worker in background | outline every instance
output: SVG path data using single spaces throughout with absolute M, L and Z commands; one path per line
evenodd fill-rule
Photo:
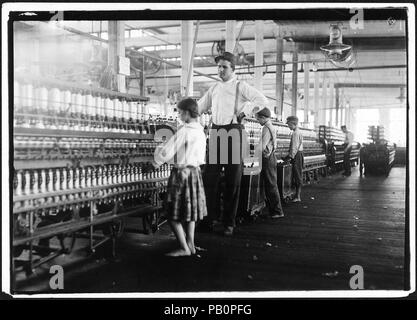
M 235 57 L 232 53 L 227 52 L 215 58 L 218 69 L 218 74 L 221 80 L 212 86 L 198 102 L 200 115 L 211 110 L 212 120 L 208 150 L 207 163 L 203 174 L 208 206 L 208 216 L 198 227 L 200 231 L 213 232 L 213 223 L 216 218 L 216 210 L 219 199 L 219 183 L 222 169 L 224 169 L 226 184 L 224 199 L 224 208 L 223 223 L 225 236 L 232 236 L 234 229 L 239 200 L 241 179 L 243 172 L 243 153 L 242 132 L 244 128 L 242 121 L 244 117 L 251 116 L 268 105 L 266 97 L 259 91 L 245 82 L 238 80 L 234 72 L 235 68 Z M 232 138 L 218 143 L 217 137 L 223 135 L 226 131 Z M 227 149 L 227 161 L 221 161 L 220 153 Z M 218 158 L 214 161 L 209 154 L 216 154 Z M 236 144 L 240 153 L 236 156 Z M 227 143 L 227 146 L 221 147 L 221 143 Z
M 270 119 L 271 113 L 268 108 L 264 108 L 256 114 L 256 118 L 263 127 L 262 130 L 262 140 L 260 144 L 262 155 L 262 162 L 261 177 L 264 187 L 266 200 L 269 210 L 269 214 L 271 218 L 279 218 L 284 217 L 283 209 L 282 209 L 279 191 L 277 183 L 277 159 L 275 154 L 276 138 L 276 130 L 273 126 Z
M 351 175 L 351 170 L 350 155 L 351 153 L 354 136 L 352 132 L 348 131 L 346 125 L 342 125 L 341 128 L 345 135 L 344 148 L 344 171 L 342 175 L 347 177 Z
M 292 172 L 293 182 L 296 189 L 296 195 L 292 202 L 301 202 L 301 189 L 303 182 L 303 168 L 304 164 L 303 149 L 303 137 L 301 132 L 298 126 L 298 118 L 295 116 L 289 116 L 287 119 L 287 124 L 292 132 L 289 149 L 289 153 L 283 160 L 287 162 L 288 160 L 292 165 Z

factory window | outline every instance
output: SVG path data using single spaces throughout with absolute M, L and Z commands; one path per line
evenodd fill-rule
M 333 123 L 330 118 L 331 113 L 330 110 L 331 109 L 326 109 L 325 112 L 325 125 L 330 125 L 330 123 Z
M 148 46 L 141 48 L 146 51 L 154 51 L 155 49 L 155 47 L 153 46 Z
M 379 109 L 357 109 L 356 114 L 354 128 L 351 128 L 354 134 L 356 142 L 364 143 L 368 142 L 368 127 L 372 125 L 376 126 L 379 125 Z
M 389 112 L 389 127 L 387 132 L 389 141 L 397 144 L 397 146 L 404 147 L 406 146 L 406 109 L 390 109 Z
M 137 30 L 139 29 L 133 29 L 130 31 L 131 35 L 132 38 L 139 37 L 143 37 L 144 35 L 143 31 L 141 29 Z

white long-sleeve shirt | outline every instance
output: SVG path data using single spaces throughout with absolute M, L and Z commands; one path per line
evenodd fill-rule
M 303 151 L 303 137 L 301 132 L 297 126 L 293 132 L 292 131 L 289 149 L 289 155 L 293 160 L 298 151 Z
M 345 144 L 347 144 L 346 148 L 350 147 L 354 141 L 354 136 L 352 132 L 348 131 L 345 134 Z
M 262 153 L 264 157 L 269 157 L 273 151 L 276 145 L 276 129 L 272 124 L 271 120 L 268 120 L 264 125 L 262 129 Z M 271 137 L 271 133 L 272 131 L 272 135 Z
M 231 123 L 238 123 L 235 114 L 235 102 L 237 81 L 237 77 L 233 76 L 231 79 L 225 82 L 218 82 L 211 87 L 198 102 L 199 113 L 201 114 L 210 110 L 212 114 L 212 122 L 217 125 L 226 125 Z M 274 115 L 273 109 L 268 104 L 267 98 L 259 91 L 245 82 L 239 81 L 238 103 L 236 113 L 237 116 L 242 112 L 244 112 L 246 116 L 250 116 L 265 107 L 269 108 Z
M 196 167 L 205 163 L 206 147 L 206 137 L 203 128 L 200 123 L 196 122 L 187 123 L 178 128 L 177 132 L 163 145 L 159 147 L 155 150 L 154 160 L 159 166 L 164 163 L 168 163 L 180 166 L 192 166 Z

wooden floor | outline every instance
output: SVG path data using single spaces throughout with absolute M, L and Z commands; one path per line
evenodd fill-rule
M 373 177 L 359 178 L 357 168 L 349 179 L 338 175 L 325 178 L 318 183 L 303 188 L 303 203 L 284 206 L 285 217 L 278 220 L 260 218 L 253 223 L 240 226 L 233 238 L 226 238 L 219 234 L 196 234 L 196 244 L 206 250 L 197 256 L 182 258 L 166 258 L 163 254 L 175 246 L 175 239 L 165 224 L 160 232 L 154 235 L 125 234 L 118 243 L 118 259 L 115 263 L 87 256 L 82 251 L 67 257 L 60 258 L 65 270 L 65 292 L 136 292 L 199 291 L 349 290 L 350 268 L 353 264 L 363 266 L 365 289 L 404 289 L 405 197 L 405 167 L 394 167 L 389 177 Z M 18 283 L 18 291 L 38 291 L 48 290 L 48 280 L 41 276 Z

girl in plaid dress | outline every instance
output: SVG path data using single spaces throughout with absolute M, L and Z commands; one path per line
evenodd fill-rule
M 198 121 L 198 107 L 195 101 L 190 97 L 179 102 L 177 107 L 180 118 L 184 124 L 178 128 L 177 132 L 160 148 L 155 153 L 153 165 L 157 168 L 164 163 L 171 163 L 174 165 L 169 178 L 168 183 L 166 203 L 167 216 L 172 229 L 181 248 L 167 254 L 169 256 L 188 256 L 195 253 L 194 234 L 195 226 L 195 222 L 203 219 L 207 215 L 206 200 L 201 174 L 200 165 L 205 164 L 206 142 L 206 137 L 202 126 Z

